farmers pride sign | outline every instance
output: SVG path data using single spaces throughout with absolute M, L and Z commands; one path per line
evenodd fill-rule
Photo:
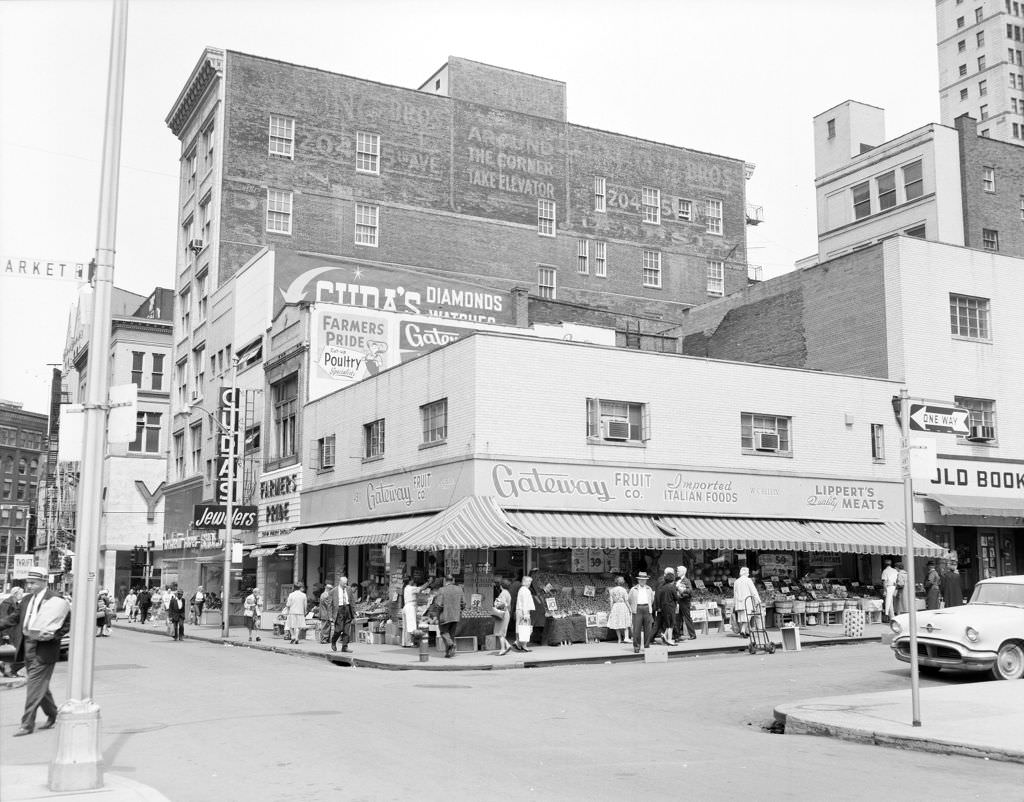
M 275 315 L 284 305 L 302 302 L 335 304 L 375 311 L 424 316 L 467 322 L 491 324 L 514 324 L 514 312 L 510 294 L 451 279 L 437 277 L 408 268 L 394 266 L 380 267 L 322 257 L 311 257 L 280 249 L 275 252 L 275 278 L 274 311 Z

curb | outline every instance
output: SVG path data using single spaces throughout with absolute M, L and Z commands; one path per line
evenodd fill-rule
M 218 636 L 198 637 L 185 635 L 188 640 L 245 648 L 310 659 L 322 659 L 339 666 L 394 671 L 479 671 L 558 667 L 572 665 L 590 665 L 645 662 L 644 653 L 594 656 L 576 655 L 544 660 L 527 659 L 509 663 L 466 665 L 448 660 L 442 663 L 421 662 L 395 663 L 363 658 L 356 653 L 349 655 L 333 652 L 308 652 L 287 648 L 270 643 L 250 641 L 236 641 Z M 737 639 L 735 644 L 690 649 L 685 651 L 668 652 L 669 660 L 718 654 L 737 654 L 749 652 L 746 640 Z M 823 637 L 819 640 L 802 642 L 802 649 L 870 642 L 882 642 L 884 635 L 867 635 L 859 637 Z M 161 634 L 159 630 L 148 630 L 120 625 L 115 622 L 113 626 L 118 629 L 145 634 Z M 777 651 L 783 651 L 781 640 L 771 639 Z

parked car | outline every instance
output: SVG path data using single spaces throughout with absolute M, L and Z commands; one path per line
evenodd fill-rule
M 1021 679 L 1024 675 L 1024 576 L 1005 576 L 979 581 L 967 605 L 917 612 L 917 647 L 919 668 L 922 673 L 936 673 L 945 668 L 970 671 L 989 671 L 995 679 Z M 891 626 L 894 636 L 891 646 L 897 660 L 910 663 L 909 614 L 901 614 L 893 619 Z

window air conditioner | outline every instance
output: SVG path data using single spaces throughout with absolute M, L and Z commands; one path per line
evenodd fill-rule
M 995 439 L 994 426 L 972 425 L 967 439 L 971 441 L 980 442 L 987 442 Z
M 622 418 L 604 418 L 602 421 L 603 431 L 602 435 L 604 440 L 621 441 L 629 441 L 630 427 L 628 419 Z
M 189 249 L 196 253 L 200 252 L 203 248 L 204 244 L 202 239 L 191 239 L 188 245 Z
M 758 432 L 755 435 L 755 449 L 759 451 L 776 452 L 780 450 L 780 439 L 778 433 Z

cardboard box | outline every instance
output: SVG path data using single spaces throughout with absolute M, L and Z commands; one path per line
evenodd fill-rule
M 476 636 L 458 636 L 454 638 L 455 646 L 457 652 L 474 652 L 478 650 L 478 640 Z

